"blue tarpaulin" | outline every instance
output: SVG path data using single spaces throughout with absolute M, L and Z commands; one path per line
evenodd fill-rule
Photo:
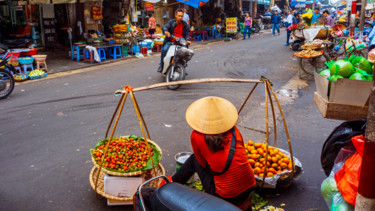
M 189 5 L 195 8 L 199 8 L 201 2 L 204 3 L 209 2 L 209 0 L 177 0 L 177 1 L 182 3 L 185 4 Z

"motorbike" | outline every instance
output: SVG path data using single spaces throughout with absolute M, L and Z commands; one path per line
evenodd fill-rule
M 172 36 L 175 40 L 169 48 L 164 59 L 164 65 L 162 71 L 162 76 L 165 77 L 165 82 L 171 82 L 175 81 L 184 80 L 187 73 L 186 72 L 187 62 L 190 61 L 194 54 L 193 50 L 187 48 L 187 42 L 184 38 L 180 37 Z M 166 88 L 173 90 L 177 89 L 182 85 L 171 85 L 173 86 L 169 86 Z
M 14 67 L 10 64 L 8 64 L 9 59 L 10 61 L 11 56 L 9 56 L 9 51 L 8 51 L 2 56 L 0 56 L 0 61 L 1 59 L 0 66 L 0 99 L 4 99 L 8 97 L 12 92 L 14 88 L 15 84 L 14 79 L 11 73 L 11 72 L 15 73 L 15 71 Z M 4 69 L 7 68 L 8 70 Z
M 260 20 L 258 19 L 254 19 L 252 26 L 251 31 L 255 33 L 259 33 L 261 29 Z
M 135 206 L 135 211 L 157 211 L 161 210 L 166 211 L 174 210 L 183 211 L 194 210 L 207 211 L 216 210 L 237 211 L 251 209 L 251 202 L 245 202 L 237 206 L 235 206 L 228 202 L 218 197 L 202 192 L 198 191 L 181 184 L 173 182 L 170 182 L 168 178 L 162 175 L 153 178 L 145 182 L 141 185 L 138 188 L 134 198 Z M 144 187 L 149 183 L 158 179 L 162 179 L 167 183 L 162 186 L 158 188 Z

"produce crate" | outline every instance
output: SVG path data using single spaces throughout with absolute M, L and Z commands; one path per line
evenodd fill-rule
M 339 78 L 336 82 L 330 82 L 326 76 L 322 76 L 315 72 L 314 75 L 316 87 L 317 91 L 322 98 L 327 102 L 336 104 L 341 105 L 349 105 L 363 107 L 368 103 L 372 85 L 372 81 L 366 81 L 347 79 L 343 79 Z
M 314 102 L 324 118 L 340 120 L 353 120 L 357 119 L 366 118 L 367 117 L 368 109 L 368 105 L 361 106 L 355 105 L 343 104 L 332 102 L 327 101 L 327 99 L 326 99 L 317 92 L 314 92 Z

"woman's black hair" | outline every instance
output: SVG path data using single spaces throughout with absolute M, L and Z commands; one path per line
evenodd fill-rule
M 220 150 L 223 150 L 224 148 L 224 146 L 228 141 L 223 140 L 227 138 L 225 134 L 223 133 L 224 134 L 209 135 L 205 135 L 205 141 L 210 151 L 214 153 Z
M 329 15 L 331 13 L 327 10 L 326 10 L 322 13 L 324 14 L 325 13 Z

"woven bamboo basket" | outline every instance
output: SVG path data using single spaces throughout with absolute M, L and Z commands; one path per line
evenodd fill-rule
M 98 185 L 96 190 L 98 194 L 108 199 L 114 200 L 125 201 L 132 201 L 133 199 L 134 198 L 123 197 L 113 196 L 105 193 L 104 190 L 104 178 L 105 174 L 102 170 L 99 175 Z M 95 182 L 97 178 L 97 174 L 99 169 L 95 166 L 94 166 L 91 171 L 89 177 L 90 184 L 93 189 L 95 190 Z M 165 175 L 165 170 L 163 166 L 159 163 L 158 167 L 155 167 L 155 171 L 156 175 L 154 176 Z M 147 183 L 147 187 L 158 187 L 159 185 L 158 181 L 156 180 L 153 181 L 148 184 Z
M 138 171 L 125 173 L 116 172 L 106 169 L 103 166 L 101 169 L 102 172 L 109 174 L 107 175 L 118 176 L 122 176 L 126 177 L 133 176 L 137 176 L 142 174 L 142 171 Z M 160 153 L 160 159 L 159 163 L 161 162 L 162 156 L 162 151 L 160 147 L 154 142 L 150 140 L 148 140 L 148 143 L 154 145 Z M 96 168 L 100 168 L 99 164 L 97 163 L 93 157 L 92 155 L 91 158 L 91 159 L 93 163 Z
M 316 35 L 314 39 L 326 39 L 332 32 L 332 30 L 330 29 L 320 29 L 319 33 Z

